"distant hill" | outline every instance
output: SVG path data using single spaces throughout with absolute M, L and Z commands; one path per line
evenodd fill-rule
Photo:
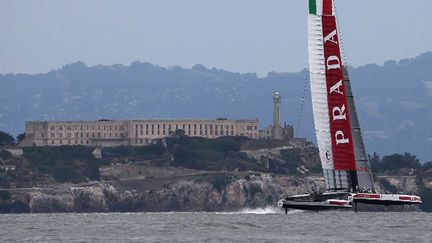
M 271 72 L 265 77 L 259 78 L 253 73 L 241 74 L 213 68 L 209 69 L 199 64 L 190 69 L 178 67 L 166 68 L 153 65 L 149 63 L 133 62 L 130 66 L 118 65 L 105 66 L 101 65 L 89 67 L 80 61 L 46 73 L 34 75 L 22 74 L 8 74 L 0 75 L 0 129 L 15 134 L 23 132 L 26 120 L 88 120 L 105 118 L 114 119 L 143 118 L 259 118 L 262 128 L 271 122 L 272 108 L 272 93 L 277 90 L 282 94 L 282 119 L 293 125 L 296 130 L 296 135 L 314 140 L 311 106 L 308 85 L 306 90 L 304 107 L 299 127 L 299 113 L 305 82 L 308 78 L 306 69 L 295 73 L 279 73 Z M 387 62 L 382 66 L 371 64 L 356 68 L 350 68 L 350 74 L 367 148 L 370 153 L 376 151 L 382 154 L 409 152 L 417 155 L 424 161 L 432 160 L 432 66 L 432 52 L 427 52 L 415 58 Z

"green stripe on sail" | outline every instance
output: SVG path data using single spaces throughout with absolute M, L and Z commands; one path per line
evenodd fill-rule
M 316 15 L 317 9 L 316 0 L 309 0 L 309 14 L 313 14 Z

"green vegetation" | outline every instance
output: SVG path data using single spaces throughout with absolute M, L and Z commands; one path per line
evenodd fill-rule
M 275 172 L 290 174 L 294 174 L 298 173 L 297 168 L 303 164 L 302 158 L 301 157 L 301 153 L 300 149 L 289 149 L 285 150 L 280 151 L 282 159 L 286 162 L 284 163 L 279 165 L 279 167 Z
M 16 139 L 16 140 L 18 144 L 22 142 L 23 141 L 25 137 L 25 133 L 22 133 L 18 135 Z
M 5 201 L 9 201 L 11 197 L 11 195 L 9 191 L 4 190 L 0 190 L 0 200 Z
M 215 139 L 209 139 L 194 137 L 181 136 L 167 139 L 167 147 L 173 158 L 169 165 L 175 166 L 179 166 L 192 169 L 209 170 L 227 170 L 231 171 L 237 169 L 241 171 L 249 170 L 264 171 L 265 169 L 254 160 L 249 158 L 244 153 L 240 152 L 240 143 L 246 139 L 242 137 L 222 137 Z
M 15 142 L 15 138 L 11 135 L 8 133 L 1 131 L 0 132 L 0 146 L 3 146 L 14 145 Z
M 386 156 L 379 160 L 379 156 L 375 153 L 370 159 L 371 166 L 374 173 L 383 173 L 396 175 L 401 174 L 407 174 L 413 171 L 413 170 L 422 169 L 422 165 L 415 155 L 411 155 L 410 153 L 400 154 L 394 154 Z
M 0 213 L 9 213 L 11 209 L 10 203 L 9 203 L 11 196 L 11 195 L 8 191 L 2 190 L 0 190 Z
M 100 176 L 98 168 L 105 162 L 102 160 L 96 160 L 92 154 L 93 148 L 89 148 L 84 146 L 60 146 L 58 147 L 30 147 L 24 148 L 24 157 L 30 162 L 30 166 L 35 170 L 54 175 L 52 176 L 59 182 L 68 182 L 77 183 L 86 181 L 86 177 L 92 180 L 98 180 Z
M 8 152 L 10 151 L 5 150 L 1 150 L 0 153 L 0 158 L 4 160 L 12 158 L 12 153 Z
M 125 158 L 129 160 L 144 160 L 157 159 L 167 151 L 164 146 L 161 142 L 155 143 L 157 144 L 146 146 L 139 146 L 135 147 L 131 146 L 125 146 L 111 147 L 103 148 L 102 153 L 104 158 Z

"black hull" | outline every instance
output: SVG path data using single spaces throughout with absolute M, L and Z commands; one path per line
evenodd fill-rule
M 283 208 L 290 209 L 306 210 L 311 211 L 324 211 L 342 209 L 350 209 L 351 211 L 351 208 L 343 207 L 328 206 L 324 206 L 320 205 L 321 206 L 303 205 L 284 205 Z

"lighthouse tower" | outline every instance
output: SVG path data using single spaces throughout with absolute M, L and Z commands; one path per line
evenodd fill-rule
M 279 93 L 279 92 L 276 91 L 273 96 L 274 111 L 273 112 L 273 128 L 272 126 L 273 132 L 272 130 L 273 135 L 273 139 L 282 139 L 282 130 L 280 122 L 280 111 L 281 97 Z

